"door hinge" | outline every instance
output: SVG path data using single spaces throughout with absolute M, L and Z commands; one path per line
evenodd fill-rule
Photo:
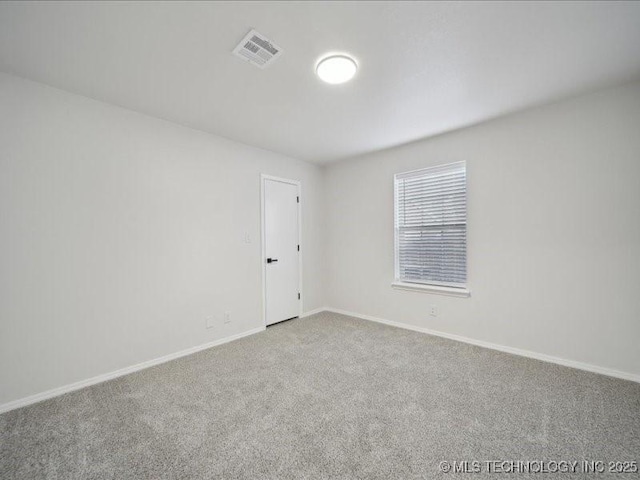
M 301 296 L 299 292 L 298 295 L 298 300 L 300 300 Z
M 299 196 L 295 197 L 297 198 L 297 203 L 301 202 L 300 201 Z
M 300 245 L 297 245 L 297 251 L 300 251 Z

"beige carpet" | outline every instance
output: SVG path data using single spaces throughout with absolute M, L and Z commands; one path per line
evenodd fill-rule
M 330 313 L 323 313 L 305 319 L 286 322 L 255 335 L 134 374 L 0 415 L 0 479 L 178 479 L 375 478 L 383 479 L 472 478 L 497 478 L 481 463 L 482 474 L 441 474 L 438 466 L 444 461 L 640 461 L 640 385 Z M 638 474 L 611 474 L 585 475 L 578 473 L 566 478 L 638 478 Z M 536 474 L 502 474 L 498 478 L 536 478 Z M 542 478 L 557 478 L 562 475 L 546 474 Z

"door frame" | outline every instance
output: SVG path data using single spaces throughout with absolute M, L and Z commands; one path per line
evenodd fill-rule
M 266 257 L 265 218 L 265 181 L 275 181 L 297 186 L 297 193 L 299 200 L 297 204 L 298 226 L 298 245 L 300 245 L 300 250 L 298 254 L 299 265 L 298 274 L 299 278 L 298 285 L 298 290 L 300 294 L 298 317 L 302 316 L 304 299 L 302 278 L 303 270 L 303 258 L 302 235 L 302 200 L 301 183 L 300 181 L 264 174 L 260 174 L 260 194 L 261 216 L 261 258 L 262 268 L 262 316 L 263 324 L 266 328 L 267 305 L 266 290 Z

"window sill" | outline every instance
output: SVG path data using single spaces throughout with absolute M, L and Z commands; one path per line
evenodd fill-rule
M 470 297 L 471 293 L 467 288 L 458 288 L 441 286 L 420 284 L 400 282 L 395 281 L 391 284 L 394 289 L 420 292 L 425 293 L 438 294 L 459 297 Z

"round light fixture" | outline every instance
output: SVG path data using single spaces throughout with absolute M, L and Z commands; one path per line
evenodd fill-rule
M 339 84 L 344 83 L 352 79 L 356 72 L 357 68 L 356 62 L 350 57 L 343 55 L 332 55 L 321 60 L 316 67 L 316 72 L 320 79 L 331 84 Z

